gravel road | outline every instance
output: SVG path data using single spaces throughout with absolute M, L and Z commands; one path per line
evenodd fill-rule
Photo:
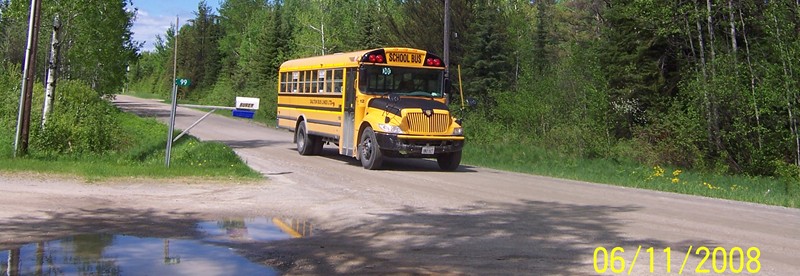
M 339 156 L 333 147 L 326 147 L 323 156 L 300 156 L 294 149 L 291 133 L 244 120 L 212 115 L 190 132 L 197 138 L 224 142 L 232 147 L 250 166 L 264 174 L 267 180 L 242 183 L 221 183 L 192 179 L 159 180 L 137 179 L 116 179 L 92 184 L 75 178 L 27 173 L 0 173 L 0 249 L 82 233 L 107 232 L 175 237 L 191 234 L 187 225 L 203 220 L 231 217 L 292 217 L 310 221 L 316 229 L 312 237 L 271 242 L 243 243 L 233 249 L 254 261 L 272 266 L 288 274 L 512 274 L 596 275 L 603 262 L 596 269 L 593 257 L 604 258 L 599 246 L 611 253 L 616 246 L 625 250 L 615 254 L 624 260 L 624 269 L 615 274 L 621 263 L 611 263 L 606 274 L 657 275 L 680 272 L 693 274 L 705 268 L 716 275 L 713 259 L 697 248 L 708 247 L 722 273 L 729 274 L 743 262 L 743 272 L 757 267 L 760 275 L 796 275 L 800 268 L 800 210 L 573 181 L 464 166 L 455 172 L 440 172 L 434 160 L 388 160 L 385 170 L 365 171 L 355 159 Z M 114 103 L 123 110 L 167 121 L 169 106 L 158 101 L 118 95 Z M 179 107 L 176 127 L 184 129 L 205 113 Z M 738 256 L 722 265 L 719 249 Z M 735 250 L 742 247 L 743 257 Z

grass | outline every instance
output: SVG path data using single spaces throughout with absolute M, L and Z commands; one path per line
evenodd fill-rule
M 510 171 L 583 181 L 694 195 L 795 208 L 800 208 L 800 190 L 796 183 L 774 178 L 721 175 L 684 171 L 674 168 L 656 166 L 650 167 L 635 163 L 601 159 L 586 159 L 569 157 L 528 145 L 508 143 L 504 144 L 470 144 L 465 147 L 464 163 Z
M 33 144 L 29 155 L 22 158 L 14 158 L 11 146 L 0 152 L 0 170 L 13 172 L 32 171 L 45 173 L 66 174 L 81 176 L 89 180 L 98 180 L 119 177 L 146 177 L 155 178 L 196 177 L 216 179 L 252 180 L 261 178 L 260 174 L 251 169 L 226 145 L 216 142 L 202 142 L 191 136 L 184 136 L 173 145 L 170 168 L 165 167 L 166 126 L 153 119 L 143 119 L 131 114 L 120 112 L 114 116 L 119 116 L 120 134 L 118 138 L 118 149 L 101 154 L 81 153 L 58 154 L 37 150 Z M 13 132 L 11 135 L 3 134 L 4 139 L 13 138 Z
M 130 89 L 123 94 L 127 95 L 141 98 L 150 99 L 159 99 L 167 101 L 169 101 L 168 97 L 158 94 L 147 92 L 142 92 L 142 90 L 140 90 Z

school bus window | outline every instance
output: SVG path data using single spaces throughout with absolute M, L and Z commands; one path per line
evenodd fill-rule
M 298 93 L 302 93 L 303 91 L 303 86 L 302 82 L 303 76 L 302 77 L 303 72 L 301 71 L 299 72 L 298 73 L 298 77 L 296 81 L 297 83 L 297 91 Z
M 299 83 L 301 88 L 302 88 L 306 87 L 304 85 L 305 75 L 305 71 L 300 71 L 299 74 L 300 74 L 298 79 L 298 83 Z M 303 89 L 300 90 L 303 91 Z
M 364 91 L 385 91 L 398 90 L 398 87 L 401 81 L 396 79 L 395 80 L 395 76 L 389 76 L 381 74 L 371 75 L 364 74 L 363 76 L 368 80 L 368 87 L 362 87 L 361 90 Z
M 302 89 L 300 81 L 300 72 L 298 72 L 298 77 L 294 80 L 295 90 L 296 93 L 301 93 Z
M 330 80 L 328 72 L 330 70 L 320 70 L 320 81 L 322 82 L 322 86 L 321 90 L 325 93 L 331 93 L 332 91 L 332 86 L 329 81 Z
M 343 91 L 341 91 L 343 84 L 343 69 L 335 69 L 334 72 L 334 88 L 336 93 L 340 93 Z
M 317 70 L 316 72 L 315 70 L 317 84 L 318 86 L 316 91 L 319 93 L 323 93 L 326 92 L 325 89 L 325 78 L 324 80 L 325 75 L 324 70 Z
M 310 92 L 313 93 L 319 93 L 318 88 L 318 82 L 316 76 L 317 76 L 317 72 L 315 71 L 309 71 L 310 75 L 308 76 L 312 77 L 312 76 L 314 77 L 309 79 L 310 83 Z
M 317 93 L 324 93 L 324 70 L 316 70 L 314 71 L 315 77 L 315 81 L 317 85 L 317 87 L 315 91 Z M 320 75 L 321 73 L 321 77 Z
M 307 78 L 306 75 L 306 71 L 301 71 L 301 73 L 299 81 L 300 85 L 300 89 L 301 93 L 307 93 L 308 91 L 307 92 L 308 87 L 306 83 Z
M 283 73 L 279 73 L 278 78 L 278 92 L 284 92 L 285 84 L 284 75 Z
M 281 78 L 280 79 L 280 85 L 279 92 L 287 92 L 287 72 L 286 74 L 285 72 L 280 74 Z
M 328 93 L 333 93 L 333 79 L 332 70 L 329 69 L 324 71 L 325 77 L 324 75 L 325 88 L 325 92 Z
M 311 72 L 309 71 L 304 71 L 303 77 L 304 91 L 306 93 L 310 93 L 311 91 L 310 86 L 310 76 Z
M 307 71 L 306 72 L 305 78 L 306 88 L 306 93 L 310 93 L 314 92 L 313 89 L 312 84 L 313 86 L 314 80 L 313 71 L 309 71 L 311 70 Z
M 283 91 L 286 92 L 291 92 L 291 89 L 293 81 L 292 81 L 291 77 L 291 73 L 288 72 L 284 73 L 284 74 L 286 78 L 287 85 L 286 90 Z
M 288 77 L 288 73 L 284 72 L 285 73 L 281 73 L 281 92 L 289 92 L 290 90 L 291 85 L 289 80 Z
M 298 82 L 299 76 L 299 72 L 292 72 L 292 79 L 291 81 L 292 93 L 298 93 L 299 91 Z
M 441 93 L 442 85 L 442 71 L 429 69 L 373 66 L 365 66 L 361 68 L 360 89 L 363 93 L 371 94 L 399 93 L 404 94 L 427 95 L 433 97 L 442 97 L 444 93 Z

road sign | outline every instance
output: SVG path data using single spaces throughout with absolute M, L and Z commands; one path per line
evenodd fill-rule
M 235 100 L 236 106 L 235 104 L 236 109 L 257 110 L 259 109 L 260 98 L 244 97 L 236 97 Z
M 178 86 L 187 87 L 191 85 L 191 81 L 188 79 L 183 78 L 179 78 L 175 80 L 176 85 Z

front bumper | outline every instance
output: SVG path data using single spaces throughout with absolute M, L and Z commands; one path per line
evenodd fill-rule
M 376 133 L 376 139 L 379 147 L 385 155 L 392 157 L 433 157 L 439 154 L 453 152 L 461 151 L 464 145 L 464 140 L 462 136 L 452 136 L 453 139 L 441 139 L 445 137 L 432 138 L 423 136 L 414 136 L 380 133 Z M 423 147 L 431 146 L 435 149 L 433 154 L 422 154 Z

